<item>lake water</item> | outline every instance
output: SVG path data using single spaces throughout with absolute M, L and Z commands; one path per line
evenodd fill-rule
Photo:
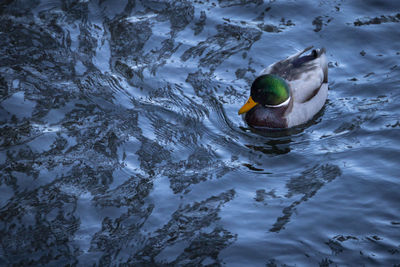
M 186 0 L 74 1 L 6 0 L 0 3 L 0 265 L 101 266 L 124 264 L 135 266 L 198 265 L 227 266 L 400 266 L 400 1 L 290 0 L 285 1 L 239 0 Z M 326 48 L 329 62 L 329 95 L 323 110 L 308 124 L 285 132 L 253 132 L 236 112 L 248 98 L 251 82 L 263 68 L 311 45 Z

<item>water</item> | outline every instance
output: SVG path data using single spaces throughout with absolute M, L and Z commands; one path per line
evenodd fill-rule
M 400 138 L 400 1 L 311 1 L 212 0 L 196 1 L 99 1 L 13 0 L 0 3 L 0 256 L 0 265 L 136 265 L 310 266 L 363 265 L 396 266 L 400 263 Z M 264 67 L 310 45 L 327 48 L 329 63 L 329 97 L 324 109 L 307 125 L 284 132 L 252 132 L 236 112 L 247 99 L 251 82 Z

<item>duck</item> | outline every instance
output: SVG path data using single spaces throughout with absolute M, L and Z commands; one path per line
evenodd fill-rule
M 253 82 L 251 88 L 250 96 L 246 103 L 239 109 L 238 114 L 244 116 L 244 119 L 249 126 L 255 128 L 273 128 L 277 129 L 281 128 L 285 129 L 290 128 L 304 124 L 311 120 L 322 108 L 326 101 L 328 93 L 328 67 L 325 48 L 315 49 L 311 46 L 290 56 L 283 60 L 276 62 L 265 68 Z M 313 49 L 309 54 L 303 55 L 311 49 Z

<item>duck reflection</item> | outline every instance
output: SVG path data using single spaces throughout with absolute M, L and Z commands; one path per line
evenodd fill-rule
M 336 165 L 330 164 L 320 165 L 318 164 L 314 166 L 305 170 L 298 176 L 293 177 L 287 182 L 286 186 L 288 191 L 285 197 L 290 198 L 297 195 L 302 195 L 300 199 L 296 200 L 282 210 L 282 216 L 278 217 L 276 221 L 270 229 L 269 231 L 274 232 L 278 232 L 283 229 L 290 219 L 297 206 L 313 197 L 323 186 L 332 181 L 341 175 L 342 173 L 341 169 Z
M 247 133 L 251 132 L 257 134 L 258 138 L 253 135 L 249 136 L 248 142 L 252 142 L 249 144 L 245 144 L 246 147 L 251 149 L 257 152 L 261 152 L 265 154 L 271 155 L 279 155 L 286 154 L 290 152 L 290 143 L 292 143 L 292 136 L 293 130 L 289 129 L 278 130 L 270 129 L 260 129 L 240 127 L 241 130 Z
M 287 139 L 272 139 L 267 141 L 260 145 L 254 145 L 246 144 L 245 146 L 255 151 L 257 151 L 261 152 L 265 154 L 270 154 L 277 155 L 286 154 L 290 152 L 290 143 L 293 141 L 289 138 Z

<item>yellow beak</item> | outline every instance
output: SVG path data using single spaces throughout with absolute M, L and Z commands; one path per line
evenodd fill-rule
M 259 103 L 255 102 L 254 101 L 251 96 L 250 96 L 248 100 L 240 109 L 238 113 L 239 115 L 247 112 L 252 109 L 252 108 L 258 104 Z

